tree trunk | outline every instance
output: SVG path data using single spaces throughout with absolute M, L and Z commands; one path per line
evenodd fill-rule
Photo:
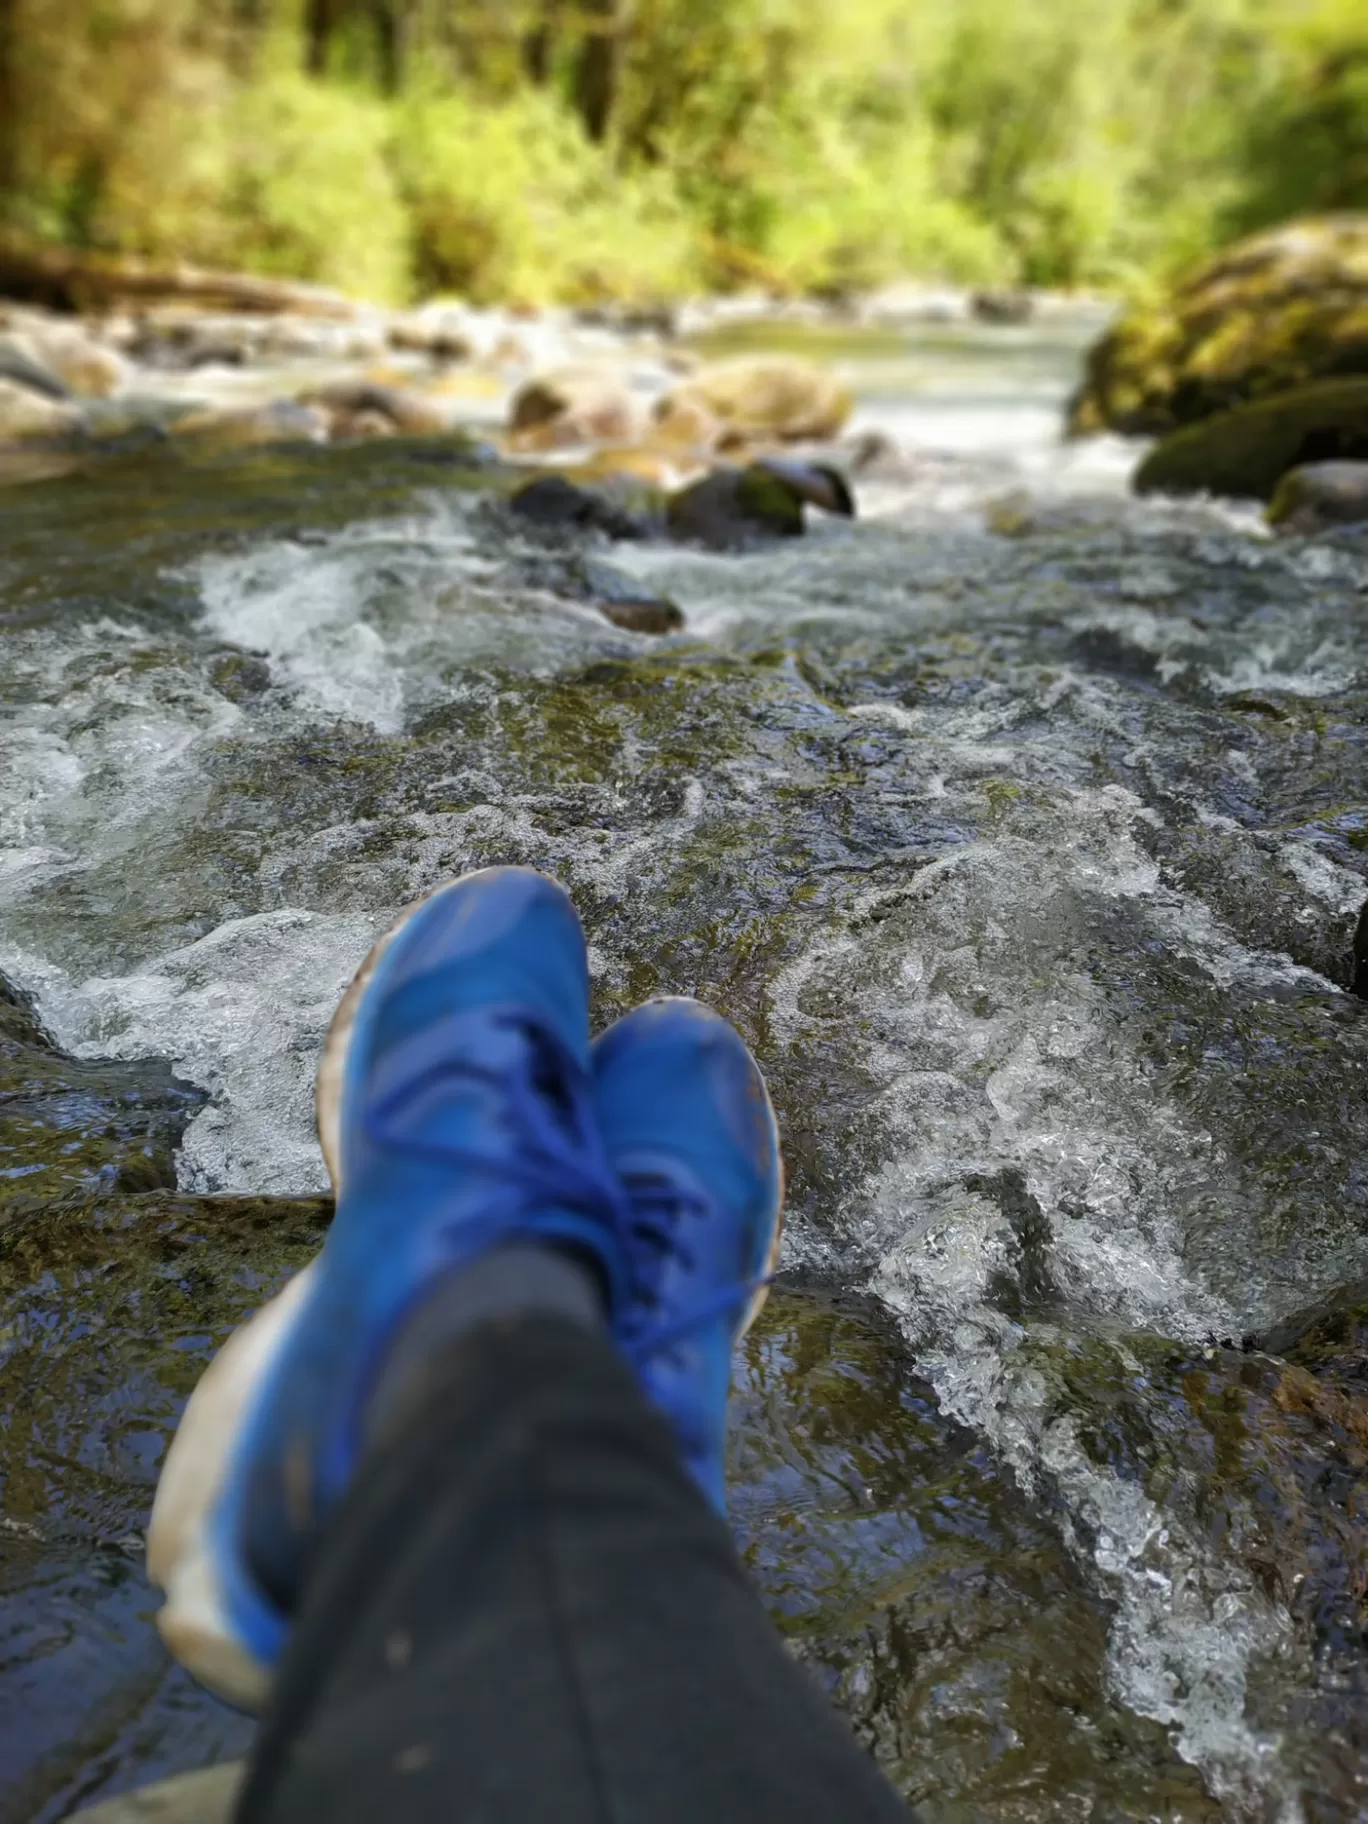
M 522 39 L 522 61 L 524 73 L 528 80 L 538 87 L 545 87 L 550 79 L 557 34 L 557 15 L 560 9 L 559 0 L 541 0 L 534 23 Z
M 386 95 L 397 95 L 402 82 L 406 28 L 404 0 L 371 0 L 370 13 L 375 44 L 380 85 Z
M 157 266 L 132 259 L 12 242 L 0 236 L 0 297 L 71 311 L 103 311 L 138 304 L 178 303 L 201 309 L 268 314 L 286 313 L 345 320 L 355 316 L 355 306 L 339 292 L 303 283 L 182 266 Z
M 305 66 L 310 75 L 322 77 L 326 72 L 333 33 L 337 23 L 337 0 L 307 0 L 305 15 Z
M 581 46 L 574 77 L 574 102 L 587 136 L 599 144 L 606 138 L 616 103 L 623 35 L 622 0 L 587 0 L 581 12 L 586 20 L 585 36 Z
M 20 96 L 17 0 L 0 0 L 0 221 L 13 210 L 19 180 Z

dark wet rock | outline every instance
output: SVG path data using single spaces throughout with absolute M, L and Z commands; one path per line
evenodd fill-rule
M 1030 322 L 1035 312 L 1035 300 L 1029 291 L 1010 288 L 988 288 L 974 291 L 969 298 L 970 315 L 981 322 L 1002 326 L 1021 326 Z
M 52 1199 L 90 1194 L 94 1190 L 144 1191 L 175 1184 L 173 1152 L 189 1119 L 203 1103 L 203 1094 L 177 1081 L 164 1063 L 77 1060 L 61 1052 L 44 1032 L 27 998 L 0 977 L 0 1223 Z
M 1358 1384 L 1368 1391 L 1368 1278 L 1348 1285 L 1285 1318 L 1258 1337 L 1250 1339 L 1250 1345 L 1318 1375 Z M 1363 1417 L 1368 1424 L 1368 1406 Z
M 553 531 L 598 531 L 615 538 L 642 537 L 643 527 L 640 519 L 624 510 L 601 491 L 582 487 L 558 475 L 541 476 L 519 487 L 509 498 L 508 507 L 522 522 Z
M 1132 1717 L 1106 1693 L 1107 1604 L 1094 1595 L 1044 1509 L 1023 1496 L 1009 1470 L 943 1412 L 887 1315 L 860 1303 L 787 1292 L 774 1296 L 743 1350 L 732 1430 L 730 1498 L 748 1567 L 789 1643 L 849 1715 L 861 1740 L 895 1783 L 928 1817 L 1009 1818 L 1046 1824 L 1076 1807 L 1080 1816 L 1215 1821 L 1221 1814 L 1157 1726 Z
M 1368 521 L 1368 462 L 1314 462 L 1287 472 L 1280 481 L 1267 510 L 1267 522 L 1286 535 L 1313 535 L 1328 528 Z
M 1366 901 L 1357 922 L 1352 953 L 1352 991 L 1361 997 L 1368 998 L 1368 901 Z
M 630 441 L 637 421 L 633 398 L 620 376 L 610 369 L 574 366 L 551 370 L 522 384 L 510 400 L 508 425 L 515 443 L 522 449 L 552 450 L 590 443 L 624 443 Z
M 1368 217 L 1350 216 L 1296 223 L 1241 241 L 1181 280 L 1165 300 L 1130 311 L 1089 351 L 1085 382 L 1070 406 L 1070 431 L 1084 434 L 1108 428 L 1128 433 L 1163 434 L 1241 403 L 1275 395 L 1323 378 L 1368 374 Z
M 573 549 L 518 559 L 511 572 L 520 587 L 531 587 L 595 607 L 609 621 L 627 631 L 660 636 L 682 629 L 686 619 L 677 604 L 609 564 Z
M 768 459 L 743 468 L 719 468 L 667 499 L 666 520 L 672 538 L 721 550 L 740 548 L 762 538 L 800 536 L 805 528 L 804 503 L 812 503 L 831 513 L 853 518 L 855 510 L 848 484 L 838 471 L 826 466 Z
M 825 440 L 839 435 L 854 404 L 849 386 L 829 369 L 794 356 L 740 357 L 707 365 L 659 399 L 653 409 L 654 421 L 667 433 L 682 419 L 693 442 L 711 419 L 734 438 L 778 441 Z
M 156 1602 L 143 1566 L 143 1535 L 161 1460 L 186 1397 L 220 1341 L 318 1249 L 329 1211 L 321 1200 L 185 1197 L 164 1193 L 54 1205 L 0 1228 L 0 1306 L 6 1317 L 0 1352 L 0 1480 L 4 1488 L 4 1526 L 0 1530 L 0 1593 L 5 1607 L 7 1650 L 0 1671 L 0 1819 L 5 1824 L 48 1824 L 80 1801 L 157 1776 L 242 1754 L 248 1725 L 203 1695 L 168 1660 L 149 1619 Z
M 241 703 L 253 700 L 270 687 L 271 675 L 269 663 L 263 655 L 239 651 L 222 653 L 214 658 L 209 667 L 209 675 L 215 689 L 231 701 Z
M 1368 1795 L 1368 1675 L 1361 1649 L 1363 1591 L 1368 1585 L 1368 1538 L 1359 1519 L 1368 1500 L 1368 1409 L 1361 1391 L 1302 1364 L 1244 1352 L 1223 1339 L 1198 1348 L 1136 1336 L 1031 1349 L 1032 1362 L 1048 1391 L 1046 1412 L 1070 1410 L 1085 1455 L 1098 1467 L 1117 1471 L 1152 1499 L 1163 1499 L 1170 1522 L 1196 1541 L 1210 1541 L 1241 1563 L 1253 1587 L 1291 1618 L 1292 1634 L 1280 1654 L 1253 1665 L 1245 1713 L 1254 1728 L 1293 1734 L 1289 1768 L 1310 1815 L 1325 1820 L 1353 1818 Z M 1318 1693 L 1277 1678 L 1277 1658 L 1309 1654 L 1322 1667 Z M 1324 1338 L 1313 1323 L 1291 1347 L 1314 1357 Z M 1321 1367 L 1344 1358 L 1321 1348 Z M 1140 1394 L 1142 1378 L 1162 1399 Z
M 594 559 L 585 559 L 581 565 L 587 597 L 609 621 L 625 630 L 652 635 L 663 635 L 680 630 L 685 625 L 685 617 L 677 604 L 653 591 L 636 579 Z
M 1182 494 L 1203 491 L 1221 495 L 1269 499 L 1288 472 L 1303 465 L 1368 460 L 1368 378 L 1321 381 L 1249 404 L 1241 405 L 1164 437 L 1142 462 L 1133 481 L 1137 491 Z

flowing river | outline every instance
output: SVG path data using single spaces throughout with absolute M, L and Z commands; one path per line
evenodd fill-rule
M 698 993 L 739 1023 L 774 1084 L 792 1186 L 782 1285 L 738 1366 L 733 1515 L 767 1604 L 929 1824 L 1043 1820 L 1352 1820 L 1368 1814 L 1368 1034 L 1350 955 L 1368 873 L 1368 547 L 1270 540 L 1245 508 L 1135 501 L 1125 490 L 1134 448 L 1057 443 L 1061 406 L 1095 322 L 1057 315 L 1025 329 L 784 330 L 844 365 L 860 388 L 860 423 L 892 434 L 856 477 L 862 518 L 739 557 L 628 543 L 601 554 L 685 610 L 686 631 L 661 641 L 623 632 L 548 584 L 545 558 L 469 473 L 402 443 L 179 463 L 154 451 L 0 495 L 0 969 L 15 991 L 0 1003 L 0 1821 L 42 1824 L 153 1776 L 241 1753 L 249 1728 L 168 1669 L 152 1627 L 140 1532 L 176 1409 L 221 1335 L 317 1244 L 326 1181 L 310 1123 L 313 1068 L 332 1006 L 372 939 L 405 901 L 470 866 L 528 862 L 565 881 L 586 920 L 600 1022 L 657 990 Z

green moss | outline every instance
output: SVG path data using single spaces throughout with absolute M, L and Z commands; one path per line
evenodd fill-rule
M 1109 330 L 1089 353 L 1084 384 L 1070 407 L 1070 428 L 1076 435 L 1107 427 L 1131 433 L 1165 433 L 1239 404 L 1330 376 L 1368 374 L 1368 273 L 1363 269 L 1368 230 L 1361 218 L 1303 223 L 1238 244 L 1178 282 L 1169 298 L 1137 306 Z
M 1133 482 L 1138 491 L 1180 494 L 1202 491 L 1238 497 L 1271 498 L 1284 474 L 1303 463 L 1333 459 L 1368 459 L 1368 378 L 1320 381 L 1258 402 L 1242 405 L 1165 436 L 1140 465 Z

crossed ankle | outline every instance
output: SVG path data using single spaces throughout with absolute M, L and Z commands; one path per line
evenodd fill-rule
M 438 1279 L 403 1324 L 392 1345 L 365 1410 L 362 1433 L 367 1451 L 391 1439 L 425 1401 L 433 1379 L 455 1343 L 474 1327 L 501 1319 L 534 1314 L 559 1317 L 595 1331 L 605 1327 L 606 1295 L 600 1273 L 588 1258 L 573 1251 L 532 1243 L 498 1247 Z

